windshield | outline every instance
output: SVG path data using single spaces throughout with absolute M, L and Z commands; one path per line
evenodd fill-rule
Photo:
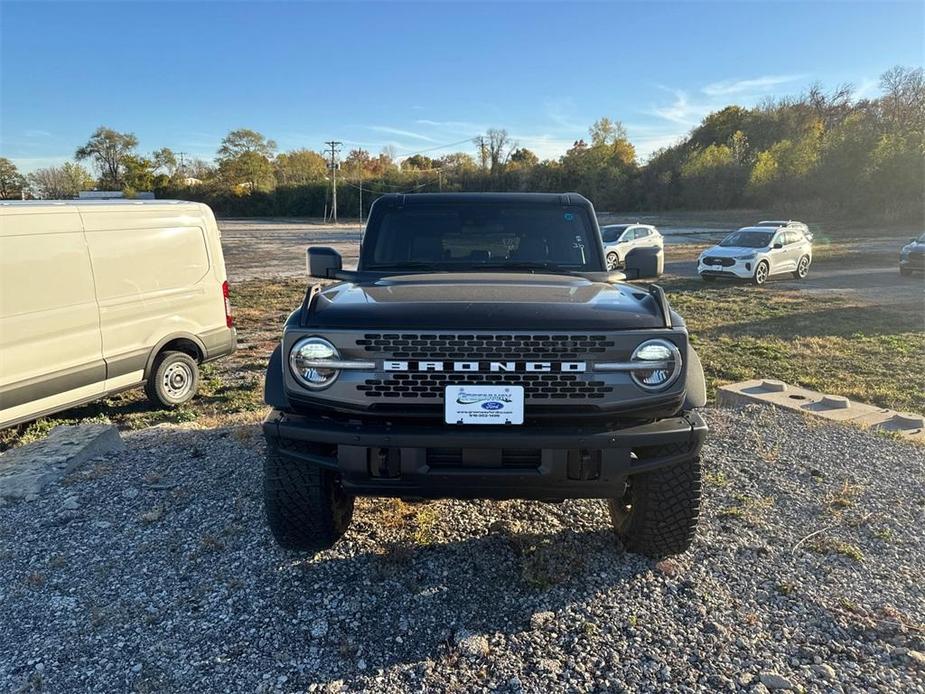
M 363 239 L 362 270 L 398 270 L 409 268 L 443 271 L 482 269 L 594 271 L 601 268 L 597 240 L 589 219 L 582 208 L 566 206 L 509 204 L 477 204 L 463 202 L 456 204 L 413 205 L 388 209 L 371 222 Z
M 769 245 L 774 233 L 773 231 L 766 232 L 760 231 L 737 231 L 726 237 L 719 245 L 722 247 L 733 247 L 762 248 Z
M 629 225 L 609 225 L 602 228 L 601 230 L 603 241 L 606 243 L 614 242 L 618 240 Z

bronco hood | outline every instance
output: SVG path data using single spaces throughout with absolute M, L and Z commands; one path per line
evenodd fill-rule
M 658 303 L 645 289 L 626 284 L 595 282 L 581 277 L 550 274 L 508 273 L 435 273 L 392 276 L 366 281 L 338 283 L 320 291 L 311 301 L 303 321 L 304 327 L 356 329 L 374 328 L 378 329 L 485 330 L 543 330 L 552 333 L 572 330 L 597 331 L 662 328 L 665 324 Z M 680 318 L 673 314 L 676 325 L 681 325 Z

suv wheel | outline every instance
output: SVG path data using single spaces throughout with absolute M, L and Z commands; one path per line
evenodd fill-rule
M 618 267 L 620 263 L 618 254 L 614 252 L 609 252 L 606 256 L 607 269 L 614 270 Z
M 145 384 L 145 392 L 148 398 L 157 405 L 168 408 L 176 407 L 189 401 L 197 393 L 199 377 L 198 363 L 186 353 L 177 351 L 166 351 L 159 354 L 154 360 L 149 377 Z
M 645 555 L 656 559 L 681 553 L 688 549 L 692 541 L 699 516 L 701 493 L 701 465 L 699 456 L 667 467 L 631 476 L 623 496 L 608 502 L 615 533 L 628 551 Z
M 810 264 L 809 256 L 804 255 L 800 259 L 798 263 L 796 271 L 794 273 L 794 277 L 798 279 L 804 279 L 807 277 Z
M 269 526 L 278 544 L 285 549 L 314 552 L 331 548 L 349 528 L 354 507 L 354 497 L 345 493 L 341 487 L 339 474 L 309 462 L 283 457 L 279 452 L 279 441 L 268 438 L 263 477 L 264 504 Z M 292 443 L 293 450 L 308 452 L 311 445 Z
M 769 266 L 766 260 L 760 261 L 756 267 L 753 279 L 754 284 L 761 286 L 767 281 L 769 274 Z

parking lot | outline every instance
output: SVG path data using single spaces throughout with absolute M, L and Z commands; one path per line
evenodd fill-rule
M 915 691 L 925 684 L 925 541 L 922 534 L 925 474 L 921 448 L 868 432 L 760 408 L 704 411 L 712 432 L 705 449 L 704 510 L 694 547 L 682 557 L 657 563 L 620 551 L 601 501 L 406 503 L 383 499 L 360 501 L 351 530 L 335 548 L 311 559 L 281 550 L 272 541 L 262 516 L 262 371 L 284 319 L 305 291 L 304 247 L 330 244 L 355 259 L 360 230 L 296 221 L 222 221 L 226 258 L 242 345 L 234 356 L 207 367 L 201 396 L 179 411 L 153 411 L 134 390 L 6 435 L 5 446 L 36 438 L 57 422 L 106 418 L 122 428 L 127 450 L 87 464 L 36 500 L 0 505 L 0 654 L 0 689 L 7 691 L 322 691 L 495 690 L 756 691 L 783 686 L 813 690 Z M 689 325 L 712 385 L 761 373 L 921 412 L 925 404 L 908 376 L 921 371 L 923 282 L 895 272 L 891 237 L 868 255 L 869 240 L 827 243 L 806 282 L 774 281 L 763 287 L 719 282 L 707 287 L 691 273 L 700 244 L 669 243 L 664 284 Z

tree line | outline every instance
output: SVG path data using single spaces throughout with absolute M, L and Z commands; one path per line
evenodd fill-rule
M 849 85 L 827 92 L 817 85 L 798 97 L 770 100 L 754 108 L 730 106 L 709 114 L 679 142 L 656 152 L 641 164 L 621 122 L 603 116 L 559 158 L 543 160 L 514 141 L 504 129 L 491 129 L 473 139 L 474 155 L 462 151 L 433 157 L 422 153 L 401 158 L 389 147 L 375 155 L 361 148 L 347 152 L 337 168 L 340 216 L 356 216 L 382 193 L 432 191 L 578 191 L 604 210 L 726 209 L 750 206 L 779 210 L 779 214 L 812 213 L 920 220 L 925 204 L 925 77 L 921 68 L 896 67 L 881 75 L 879 98 L 858 98 Z M 9 160 L 0 158 L 0 196 L 20 197 L 24 191 L 39 198 L 67 198 L 91 187 L 104 190 L 155 191 L 158 196 L 206 201 L 221 216 L 321 216 L 330 205 L 330 165 L 323 155 L 309 148 L 278 152 L 276 142 L 246 127 L 226 134 L 213 161 L 187 160 L 166 148 L 140 155 L 136 136 L 101 126 L 75 153 L 75 161 L 20 176 Z M 84 167 L 91 164 L 95 177 Z

